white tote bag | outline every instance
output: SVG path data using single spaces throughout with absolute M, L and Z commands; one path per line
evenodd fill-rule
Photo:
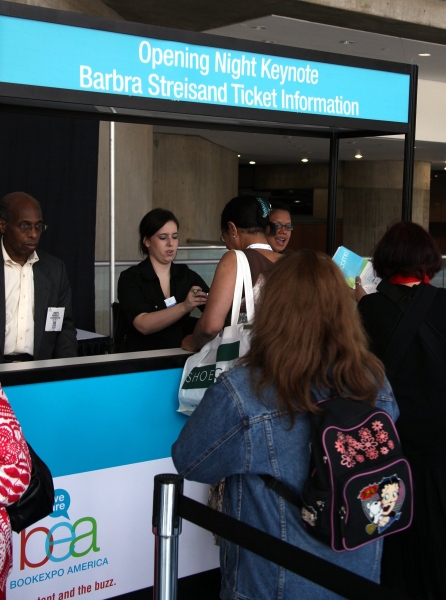
M 245 254 L 241 251 L 235 251 L 237 258 L 237 274 L 232 308 L 231 325 L 226 327 L 211 341 L 204 345 L 199 352 L 188 358 L 184 368 L 179 391 L 179 412 L 188 415 L 192 413 L 201 400 L 207 388 L 212 385 L 220 374 L 233 368 L 239 358 L 249 350 L 250 340 L 250 329 L 254 315 L 254 302 L 251 275 L 249 264 Z M 247 323 L 238 323 L 242 298 L 243 288 L 245 292 L 245 298 L 247 319 Z

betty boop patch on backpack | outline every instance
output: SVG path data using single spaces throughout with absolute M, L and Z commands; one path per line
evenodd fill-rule
M 384 532 L 393 523 L 401 518 L 405 494 L 405 486 L 403 481 L 396 474 L 389 477 L 384 477 L 378 484 L 369 485 L 360 491 L 359 498 L 362 503 L 362 507 L 366 515 L 370 522 L 365 528 L 367 533 L 371 535 L 377 531 L 379 534 Z
M 344 398 L 332 398 L 318 403 L 323 410 L 322 414 L 313 416 L 312 449 L 312 473 L 305 487 L 302 500 L 302 517 L 308 530 L 329 543 L 335 551 L 351 550 L 385 535 L 400 531 L 408 527 L 412 520 L 412 481 L 410 467 L 402 452 L 398 435 L 394 424 L 388 413 L 364 403 Z
M 353 550 L 382 536 L 395 533 L 408 527 L 412 520 L 413 508 L 411 471 L 407 460 L 402 453 L 399 437 L 391 417 L 384 411 L 363 402 L 338 397 L 319 401 L 318 406 L 323 409 L 320 414 L 311 414 L 312 421 L 310 475 L 305 485 L 302 498 L 297 497 L 287 486 L 270 476 L 261 476 L 266 485 L 297 506 L 307 531 L 329 545 L 336 551 Z

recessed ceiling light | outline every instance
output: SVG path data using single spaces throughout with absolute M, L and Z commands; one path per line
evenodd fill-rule
M 300 203 L 300 200 L 296 200 L 293 202 L 297 203 Z
M 339 41 L 339 43 L 345 45 L 349 45 L 354 44 L 354 41 L 348 40 L 343 40 Z
M 271 44 L 276 44 L 276 41 L 274 40 L 264 40 L 263 39 L 264 43 Z
M 251 28 L 255 30 L 264 30 L 268 28 L 265 26 L 252 26 Z
M 362 154 L 360 150 L 358 149 L 355 154 L 355 158 L 360 159 L 362 158 Z
M 303 158 L 302 157 L 301 162 L 307 163 L 308 162 L 308 158 Z
M 238 158 L 242 157 L 240 156 L 242 155 L 238 154 Z
M 251 165 L 255 165 L 256 163 L 256 161 L 249 161 L 250 166 Z
M 432 55 L 429 53 L 419 53 L 418 56 L 423 57 L 428 57 Z

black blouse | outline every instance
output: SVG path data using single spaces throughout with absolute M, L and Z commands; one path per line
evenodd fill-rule
M 118 287 L 118 297 L 120 305 L 120 317 L 125 351 L 135 351 L 177 348 L 181 346 L 182 339 L 191 332 L 196 321 L 187 314 L 164 329 L 148 335 L 144 335 L 137 331 L 133 325 L 134 318 L 142 313 L 149 313 L 166 309 L 165 298 L 158 278 L 149 257 L 145 261 L 122 272 L 119 278 Z M 199 286 L 206 292 L 210 291 L 208 286 L 200 276 L 186 265 L 172 263 L 170 273 L 170 292 L 179 304 L 184 301 L 192 286 Z

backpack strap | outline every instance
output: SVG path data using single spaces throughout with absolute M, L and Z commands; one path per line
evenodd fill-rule
M 302 502 L 299 496 L 293 492 L 290 488 L 283 483 L 277 479 L 270 475 L 258 475 L 263 481 L 266 487 L 273 490 L 276 493 L 295 506 L 300 510 L 302 509 Z
M 446 340 L 438 330 L 426 319 L 420 326 L 419 333 L 424 342 L 431 352 L 434 359 L 438 364 L 439 367 L 444 369 L 446 362 Z
M 430 308 L 437 293 L 437 288 L 428 284 L 420 283 L 418 289 L 405 308 L 403 303 L 407 303 L 407 296 L 387 280 L 383 280 L 377 287 L 378 291 L 389 298 L 395 303 L 399 305 L 403 312 L 388 340 L 385 348 L 381 356 L 381 359 L 385 365 L 387 374 L 393 375 L 397 370 L 409 347 L 420 328 Z

